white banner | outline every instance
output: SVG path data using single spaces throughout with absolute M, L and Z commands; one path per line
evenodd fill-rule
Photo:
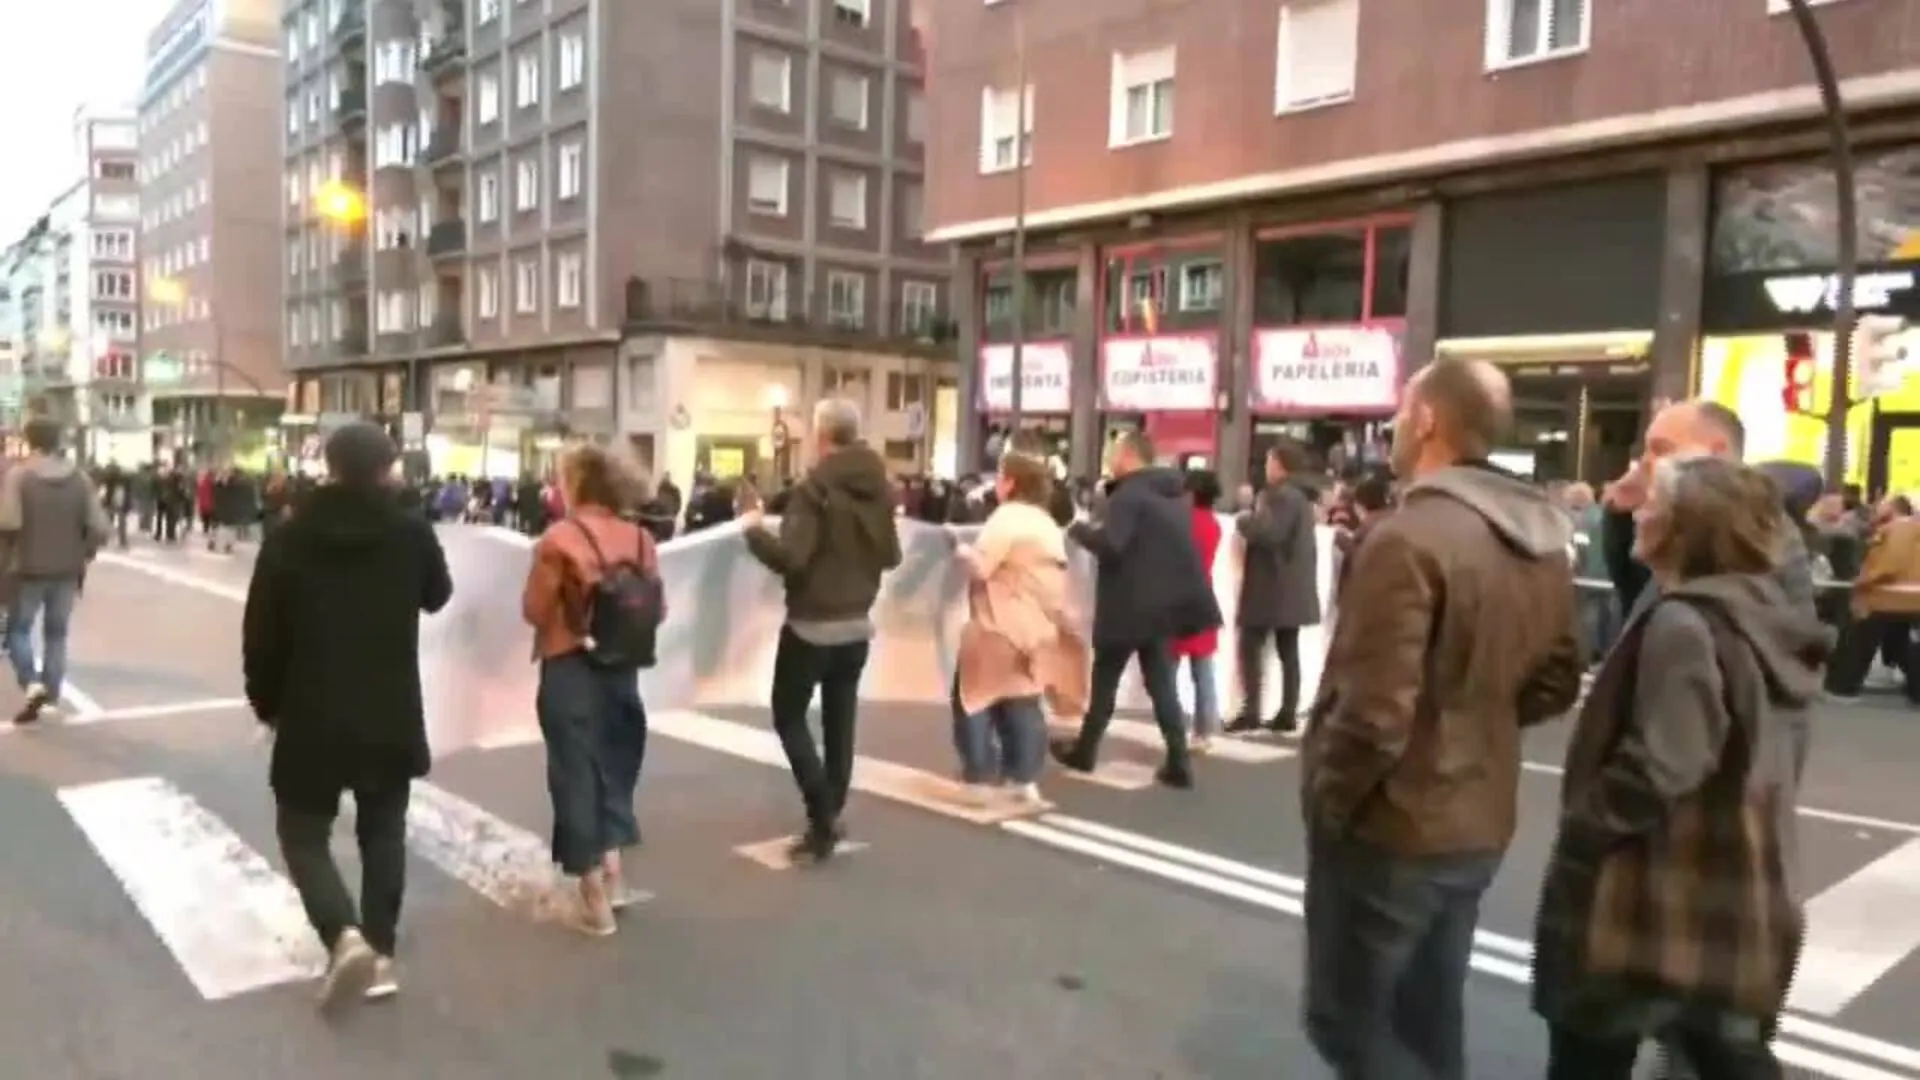
M 1213 411 L 1217 409 L 1218 361 L 1217 338 L 1212 334 L 1113 338 L 1103 342 L 1102 367 L 1102 408 L 1112 411 L 1129 412 L 1184 411 Z
M 1249 403 L 1256 412 L 1316 413 L 1390 412 L 1397 408 L 1401 383 L 1401 336 L 1398 330 L 1378 327 L 1333 327 L 1325 328 L 1256 331 L 1254 338 L 1255 371 Z
M 1021 352 L 1022 412 L 1026 414 L 1064 414 L 1069 412 L 1072 363 L 1071 347 L 1065 342 L 1024 343 Z M 1007 343 L 984 346 L 980 351 L 980 404 L 983 412 L 991 414 L 1010 413 L 1012 408 L 1013 347 Z

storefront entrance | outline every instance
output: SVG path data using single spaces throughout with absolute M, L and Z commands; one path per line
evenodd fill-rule
M 1597 489 L 1622 475 L 1630 464 L 1647 421 L 1649 378 L 1647 364 L 1557 365 L 1510 368 L 1515 419 L 1513 436 L 1508 445 L 1500 448 L 1499 464 L 1539 481 L 1584 481 Z
M 1872 422 L 1867 468 L 1867 490 L 1875 499 L 1891 494 L 1920 495 L 1920 411 L 1876 411 Z

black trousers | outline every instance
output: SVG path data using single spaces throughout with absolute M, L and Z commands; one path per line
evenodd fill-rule
M 338 795 L 330 808 L 304 803 L 295 805 L 282 800 L 277 809 L 277 834 L 288 873 L 302 901 L 310 923 L 329 952 L 345 929 L 358 927 L 371 947 L 383 956 L 393 957 L 405 883 L 407 815 L 411 782 L 401 777 L 394 782 L 353 786 L 356 807 L 355 830 L 363 866 L 359 904 L 350 894 L 330 851 L 330 842 L 338 811 Z
M 1089 764 L 1097 759 L 1099 746 L 1113 718 L 1119 685 L 1129 663 L 1138 661 L 1144 686 L 1150 700 L 1155 722 L 1165 741 L 1168 765 L 1184 770 L 1189 764 L 1185 719 L 1179 702 L 1173 655 L 1168 641 L 1160 640 L 1133 649 L 1096 647 L 1093 653 L 1088 705 L 1076 742 L 1075 755 Z
M 871 648 L 866 641 L 828 645 L 810 643 L 783 625 L 777 647 L 770 704 L 774 729 L 780 740 L 805 808 L 810 827 L 831 828 L 845 809 L 852 777 L 859 682 Z M 817 748 L 808 723 L 808 713 L 816 688 L 820 696 L 821 744 Z
M 1661 1053 L 1673 1055 L 1662 1062 L 1661 1077 L 1688 1077 L 1697 1080 L 1780 1080 L 1784 1073 L 1770 1046 L 1770 1033 L 1756 1021 L 1741 1022 L 1727 1017 L 1725 1022 L 1677 1025 L 1660 1032 Z M 1631 1080 L 1641 1045 L 1639 1038 L 1595 1038 L 1557 1027 L 1551 1029 L 1547 1080 Z
M 1257 721 L 1266 719 L 1261 712 L 1264 676 L 1263 652 L 1270 640 L 1279 658 L 1282 679 L 1281 707 L 1273 718 L 1290 724 L 1297 717 L 1302 681 L 1298 628 L 1269 629 L 1240 627 L 1236 635 L 1237 659 L 1243 690 L 1241 718 Z
M 1851 697 L 1859 693 L 1877 655 L 1902 672 L 1908 699 L 1920 703 L 1920 681 L 1915 678 L 1920 666 L 1920 651 L 1913 648 L 1912 639 L 1916 617 L 1904 614 L 1870 614 L 1849 620 L 1843 625 L 1826 673 L 1825 686 L 1830 693 Z

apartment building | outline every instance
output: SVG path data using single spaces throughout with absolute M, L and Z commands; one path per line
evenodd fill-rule
M 1784 0 L 1630 0 L 1604 5 L 1575 0 L 1203 0 L 1162 7 L 1058 0 L 929 3 L 932 238 L 960 245 L 965 460 L 973 462 L 1011 406 L 1016 338 L 1024 420 L 1056 435 L 1078 470 L 1094 471 L 1108 433 L 1145 426 L 1172 455 L 1215 459 L 1228 480 L 1244 476 L 1273 436 L 1298 435 L 1347 460 L 1375 453 L 1408 371 L 1436 355 L 1469 355 L 1501 363 L 1514 381 L 1520 428 L 1503 461 L 1543 478 L 1611 479 L 1630 456 L 1651 397 L 1705 393 L 1742 410 L 1755 454 L 1817 460 L 1821 422 L 1783 410 L 1779 383 L 1787 355 L 1832 352 L 1833 174 L 1807 51 Z M 1898 0 L 1821 0 L 1814 10 L 1838 67 L 1859 157 L 1864 311 L 1920 316 L 1920 29 Z M 1888 415 L 1920 408 L 1919 384 L 1874 419 L 1860 409 L 1860 446 L 1884 438 Z M 1026 304 L 1015 312 L 1008 247 L 1016 230 L 1026 238 Z
M 270 426 L 284 406 L 287 385 L 281 348 L 281 233 L 277 185 L 261 164 L 279 159 L 281 112 L 278 0 L 178 0 L 149 34 L 138 116 L 141 196 L 142 375 L 152 402 L 153 422 L 177 451 L 250 437 Z
M 666 0 L 639 5 L 611 0 L 307 0 L 287 3 L 282 26 L 286 62 L 286 348 L 302 419 L 327 414 L 383 415 L 446 470 L 504 472 L 536 467 L 564 437 L 623 438 L 658 471 L 761 470 L 800 444 L 806 401 L 829 391 L 863 396 L 888 451 L 908 465 L 926 459 L 947 324 L 951 255 L 922 241 L 921 52 L 903 0 Z M 341 188 L 364 193 L 364 204 L 341 214 Z

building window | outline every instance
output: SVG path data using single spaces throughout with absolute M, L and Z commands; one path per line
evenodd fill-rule
M 94 297 L 104 299 L 132 299 L 134 294 L 133 275 L 130 271 L 97 271 L 94 276 Z
M 863 326 L 865 321 L 865 278 L 861 274 L 842 271 L 830 271 L 827 276 L 827 318 L 834 327 L 857 328 Z
M 1029 83 L 1025 89 L 1024 126 L 1021 121 L 1022 103 L 1014 88 L 985 88 L 982 94 L 980 167 L 982 174 L 1012 170 L 1018 161 L 1031 166 L 1034 123 L 1034 87 Z M 1019 130 L 1023 125 L 1025 129 L 1023 136 Z
M 499 313 L 499 282 L 497 272 L 492 266 L 480 267 L 477 273 L 476 302 L 477 313 L 480 318 L 496 318 Z
M 480 223 L 492 223 L 498 219 L 500 206 L 499 193 L 499 178 L 497 172 L 490 170 L 481 174 L 477 184 L 475 216 Z
M 477 24 L 482 25 L 495 20 L 500 16 L 501 8 L 500 0 L 477 0 Z
M 538 162 L 532 159 L 523 159 L 516 164 L 515 196 L 514 200 L 516 212 L 529 212 L 538 208 L 540 195 L 540 182 Z
M 531 259 L 526 259 L 515 263 L 514 311 L 519 314 L 528 314 L 536 311 L 539 303 L 539 290 L 540 286 L 538 261 Z
M 1281 8 L 1276 55 L 1275 110 L 1281 113 L 1352 100 L 1356 87 L 1360 0 L 1294 0 Z
M 1487 24 L 1486 65 L 1491 68 L 1583 51 L 1587 46 L 1590 26 L 1590 9 L 1587 0 L 1489 0 Z
M 750 212 L 768 216 L 785 217 L 788 211 L 789 183 L 789 164 L 785 159 L 758 155 L 749 161 L 747 202 Z
M 1216 312 L 1221 306 L 1225 275 L 1223 263 L 1217 260 L 1198 260 L 1181 265 L 1179 280 L 1179 307 L 1182 312 Z
M 558 307 L 571 309 L 581 306 L 584 278 L 584 256 L 576 251 L 559 255 L 556 261 L 556 302 Z
M 858 130 L 866 130 L 869 120 L 869 104 L 870 82 L 863 76 L 839 72 L 832 78 L 831 105 L 833 118 L 840 123 Z
M 582 187 L 583 169 L 583 146 L 579 143 L 564 143 L 557 149 L 557 199 L 566 200 L 579 196 Z
M 1174 86 L 1176 53 L 1172 47 L 1129 55 L 1115 54 L 1113 59 L 1110 144 L 1119 147 L 1171 137 L 1174 123 Z
M 864 229 L 867 225 L 867 178 L 864 174 L 838 173 L 833 176 L 830 183 L 829 220 L 836 227 L 847 229 Z
M 870 22 L 870 0 L 833 0 L 833 16 L 835 21 L 843 25 L 859 28 L 866 28 Z
M 753 259 L 746 264 L 746 313 L 750 318 L 784 321 L 787 316 L 788 269 L 784 264 Z
M 939 286 L 930 282 L 907 281 L 902 283 L 901 331 L 917 336 L 923 336 L 929 333 L 938 317 L 939 309 Z
M 789 55 L 758 51 L 752 54 L 749 64 L 750 96 L 754 105 L 785 114 L 791 112 L 792 59 Z
M 557 83 L 560 90 L 570 90 L 581 86 L 584 81 L 586 57 L 585 40 L 580 34 L 566 34 L 558 39 Z
M 97 230 L 92 233 L 91 244 L 94 257 L 114 259 L 132 259 L 134 249 L 134 233 L 130 230 Z
M 492 123 L 500 117 L 500 84 L 497 75 L 488 73 L 481 75 L 478 82 L 477 99 L 477 121 L 481 124 Z
M 1411 242 L 1411 229 L 1402 223 L 1377 226 L 1286 234 L 1256 240 L 1253 291 L 1255 325 L 1288 326 L 1324 324 L 1350 324 L 1405 317 Z
M 541 76 L 539 59 L 537 55 L 529 53 L 519 57 L 516 64 L 516 77 L 515 104 L 517 108 L 528 108 L 538 103 L 540 94 L 540 80 Z
M 98 162 L 95 172 L 97 178 L 111 180 L 137 180 L 137 171 L 135 166 L 132 162 L 103 161 Z

